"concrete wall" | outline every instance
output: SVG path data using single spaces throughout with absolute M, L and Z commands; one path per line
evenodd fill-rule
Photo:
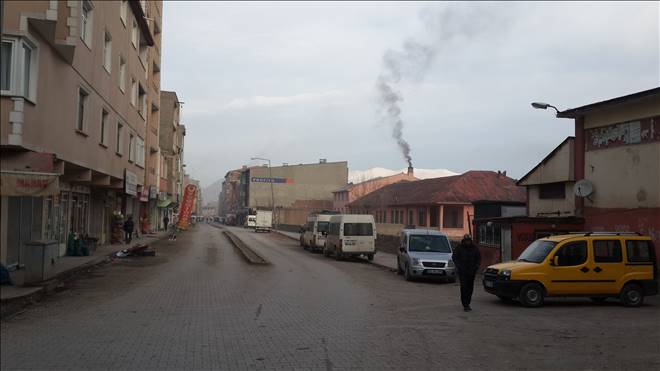
M 275 167 L 270 169 L 266 166 L 250 168 L 249 208 L 270 208 L 272 204 L 271 197 L 271 184 L 266 182 L 254 182 L 252 178 L 269 178 L 272 171 L 272 178 L 285 178 L 289 181 L 285 183 L 273 183 L 273 190 L 276 207 L 289 207 L 297 201 L 304 200 L 312 200 L 333 201 L 333 191 L 347 184 L 348 174 L 347 162 L 309 164 Z
M 560 212 L 554 216 L 570 216 L 575 215 L 575 209 L 574 182 L 565 182 L 565 199 L 541 199 L 539 196 L 539 186 L 537 185 L 527 186 L 528 196 L 528 211 L 530 217 L 543 216 L 544 212 L 546 217 L 549 213 Z

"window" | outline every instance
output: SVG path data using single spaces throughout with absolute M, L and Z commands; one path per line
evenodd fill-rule
M 463 228 L 463 206 L 444 206 L 443 211 L 443 228 Z
M 138 26 L 136 21 L 134 19 L 132 22 L 131 39 L 133 46 L 137 49 L 138 49 L 139 39 Z
M 400 224 L 404 224 L 405 223 L 404 216 L 404 212 L 403 210 L 399 210 L 399 222 Z
M 128 158 L 130 162 L 134 162 L 135 160 L 135 137 L 133 134 L 129 134 L 129 158 Z
M 81 88 L 79 88 L 78 109 L 76 125 L 76 130 L 81 131 L 79 132 L 84 132 L 85 127 L 84 122 L 85 124 L 85 114 L 88 97 L 89 94 Z
M 127 22 L 126 23 L 127 15 L 128 0 L 121 0 L 120 9 L 120 18 L 124 26 L 126 26 Z
M 344 223 L 344 236 L 373 236 L 373 227 L 371 223 Z
M 136 157 L 135 163 L 139 166 L 144 167 L 145 165 L 145 144 L 143 139 L 138 137 L 136 138 L 135 159 Z
M 650 241 L 638 240 L 626 240 L 627 259 L 629 262 L 636 263 L 642 263 L 640 262 L 648 263 L 654 261 L 653 248 Z
M 418 214 L 418 225 L 421 226 L 426 226 L 426 209 L 419 209 Z
M 81 19 L 81 25 L 80 34 L 81 38 L 87 46 L 91 48 L 92 42 L 92 15 L 93 15 L 91 2 L 88 0 L 82 0 Z
M 139 84 L 138 91 L 138 110 L 140 114 L 143 118 L 146 118 L 147 112 L 147 97 L 145 89 L 143 88 L 141 84 Z
M 501 244 L 501 226 L 497 224 L 491 223 L 481 223 L 478 228 L 478 242 L 485 245 L 500 246 Z
M 559 259 L 559 266 L 574 266 L 582 264 L 586 262 L 587 256 L 587 245 L 585 241 L 574 242 L 568 243 L 560 248 L 556 255 Z
M 119 87 L 122 92 L 125 92 L 126 72 L 126 62 L 123 56 L 119 56 Z
M 102 110 L 101 121 L 101 125 L 100 142 L 102 145 L 107 146 L 107 131 L 108 119 L 109 115 L 107 111 L 104 109 Z
M 135 78 L 131 78 L 131 97 L 130 101 L 133 106 L 137 106 L 137 101 L 138 87 Z
M 408 225 L 414 225 L 414 221 L 413 218 L 414 218 L 413 214 L 414 214 L 412 210 L 409 210 L 408 213 Z
M 598 263 L 618 262 L 622 262 L 622 251 L 621 244 L 619 240 L 593 240 L 594 261 Z
M 116 153 L 120 155 L 124 154 L 123 153 L 123 125 L 120 123 L 117 124 L 116 146 Z
M 539 199 L 565 199 L 565 187 L 564 183 L 550 183 L 548 184 L 541 184 L 539 187 Z
M 397 223 L 396 222 L 396 215 L 397 215 L 395 210 L 391 210 L 391 218 L 390 222 L 393 224 Z
M 112 38 L 108 31 L 105 32 L 104 45 L 104 67 L 106 71 L 110 73 L 111 71 L 112 48 Z
M 0 65 L 1 69 L 0 74 L 0 82 L 2 93 L 8 95 L 22 96 L 33 101 L 36 100 L 37 55 L 37 45 L 27 38 L 17 38 L 3 37 L 0 58 L 1 56 Z

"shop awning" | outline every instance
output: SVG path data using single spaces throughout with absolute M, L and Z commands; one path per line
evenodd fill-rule
M 5 196 L 22 196 L 39 197 L 59 194 L 59 187 L 58 174 L 50 173 L 43 173 L 18 171 L 2 170 L 0 173 L 0 195 Z
M 157 206 L 157 207 L 161 208 L 165 208 L 169 207 L 172 203 L 172 200 L 170 199 L 167 199 L 163 200 L 159 200 Z

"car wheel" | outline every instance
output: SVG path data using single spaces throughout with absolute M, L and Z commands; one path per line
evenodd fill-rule
M 636 284 L 626 284 L 622 290 L 620 295 L 620 299 L 623 304 L 628 307 L 638 307 L 642 305 L 644 300 L 644 295 L 642 290 L 640 286 Z
M 398 275 L 402 275 L 403 273 L 403 269 L 401 269 L 401 266 L 399 257 L 397 257 L 397 273 Z
M 406 264 L 404 268 L 404 277 L 406 281 L 412 281 L 413 278 L 410 272 L 408 264 Z
M 607 297 L 592 297 L 590 298 L 593 302 L 598 303 L 604 303 L 607 299 Z
M 374 259 L 374 254 L 369 254 L 367 257 L 369 261 L 373 261 Z
M 519 295 L 519 300 L 524 306 L 529 307 L 538 307 L 542 305 L 544 300 L 544 291 L 541 285 L 537 283 L 532 282 L 524 285 L 521 289 Z

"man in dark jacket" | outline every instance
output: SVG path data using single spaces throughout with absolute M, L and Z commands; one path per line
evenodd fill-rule
M 454 252 L 452 258 L 457 269 L 461 288 L 461 301 L 465 311 L 471 311 L 470 303 L 473 291 L 475 277 L 481 262 L 481 257 L 478 247 L 473 244 L 472 239 L 470 235 L 465 235 L 462 240 L 459 246 Z
M 168 216 L 166 214 L 163 219 L 164 229 L 166 231 L 168 230 L 169 220 Z
M 127 220 L 124 223 L 123 227 L 125 234 L 125 242 L 126 244 L 130 244 L 132 239 L 132 235 L 134 228 L 134 223 L 132 217 L 133 216 L 129 216 Z

